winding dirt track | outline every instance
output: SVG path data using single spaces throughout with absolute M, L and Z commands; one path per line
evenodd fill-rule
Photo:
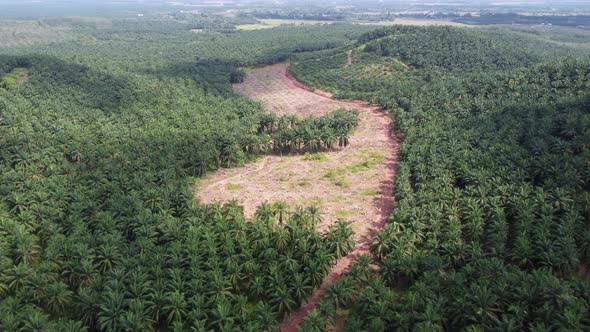
M 391 133 L 391 118 L 376 107 L 360 101 L 336 100 L 328 93 L 304 86 L 288 74 L 286 63 L 256 69 L 250 72 L 243 83 L 234 85 L 234 91 L 261 102 L 267 110 L 279 114 L 296 114 L 303 117 L 323 115 L 339 108 L 353 108 L 361 111 L 359 125 L 350 139 L 351 143 L 347 148 L 325 153 L 327 160 L 317 161 L 305 160 L 301 155 L 267 156 L 256 162 L 242 167 L 220 170 L 198 182 L 195 195 L 203 204 L 234 199 L 244 206 L 245 217 L 251 217 L 259 204 L 265 201 L 283 200 L 290 204 L 304 205 L 315 204 L 319 205 L 324 215 L 324 221 L 317 226 L 321 232 L 338 218 L 344 217 L 352 223 L 357 245 L 353 252 L 337 261 L 319 288 L 315 289 L 307 301 L 284 319 L 279 328 L 284 332 L 296 331 L 298 325 L 320 300 L 327 287 L 334 283 L 359 254 L 368 254 L 372 235 L 383 227 L 393 207 L 393 189 L 399 142 Z M 336 183 L 326 174 L 338 174 L 342 183 Z M 368 162 L 369 167 L 360 168 L 356 166 Z
M 321 300 L 321 298 L 327 288 L 338 280 L 342 274 L 354 260 L 357 256 L 365 254 L 370 254 L 370 247 L 372 234 L 382 229 L 386 223 L 389 216 L 394 206 L 394 202 L 392 198 L 394 187 L 394 181 L 397 159 L 399 148 L 399 140 L 393 135 L 391 122 L 388 121 L 384 129 L 392 148 L 383 173 L 384 182 L 380 189 L 381 200 L 377 203 L 380 207 L 379 215 L 376 216 L 379 220 L 368 237 L 359 242 L 353 251 L 346 256 L 337 261 L 329 273 L 324 279 L 320 287 L 314 290 L 308 300 L 301 305 L 299 309 L 293 312 L 283 320 L 280 326 L 280 332 L 296 332 L 299 325 L 307 315 Z M 284 76 L 294 85 L 326 98 L 332 98 L 331 94 L 316 89 L 308 88 L 289 75 L 286 68 L 283 72 Z M 361 101 L 343 101 L 361 109 L 366 108 L 367 104 Z M 347 66 L 352 65 L 352 50 L 348 50 Z

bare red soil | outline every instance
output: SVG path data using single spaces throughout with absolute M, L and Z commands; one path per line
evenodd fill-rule
M 393 197 L 394 179 L 399 141 L 391 134 L 391 118 L 380 109 L 360 101 L 334 100 L 329 93 L 307 87 L 294 79 L 289 73 L 285 64 L 279 64 L 252 70 L 243 83 L 234 85 L 234 91 L 261 102 L 266 109 L 277 114 L 296 114 L 302 116 L 318 116 L 340 108 L 353 108 L 361 111 L 359 125 L 350 139 L 351 143 L 347 148 L 325 153 L 323 160 L 306 160 L 302 155 L 264 156 L 259 161 L 240 167 L 220 170 L 199 181 L 196 186 L 195 197 L 203 203 L 236 200 L 243 205 L 246 218 L 254 215 L 257 206 L 264 201 L 285 201 L 291 205 L 304 205 L 316 204 L 321 208 L 324 218 L 318 226 L 321 232 L 338 218 L 344 218 L 352 223 L 357 245 L 353 252 L 337 261 L 319 288 L 314 290 L 309 299 L 282 321 L 280 331 L 293 331 L 320 300 L 327 287 L 336 282 L 357 255 L 369 254 L 370 242 L 374 233 L 382 229 L 394 205 Z

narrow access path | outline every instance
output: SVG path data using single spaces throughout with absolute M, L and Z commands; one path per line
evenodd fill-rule
M 360 122 L 350 139 L 350 145 L 346 148 L 328 152 L 320 160 L 310 160 L 301 155 L 265 156 L 258 161 L 239 167 L 219 170 L 198 181 L 195 190 L 195 196 L 200 202 L 209 203 L 236 200 L 243 206 L 246 217 L 252 217 L 260 203 L 284 200 L 291 206 L 299 205 L 306 206 L 313 204 L 319 205 L 324 219 L 317 227 L 322 232 L 338 218 L 344 218 L 352 223 L 357 245 L 353 252 L 337 261 L 319 288 L 315 289 L 307 301 L 283 320 L 280 326 L 281 331 L 293 331 L 320 300 L 327 287 L 334 283 L 347 268 L 357 255 L 368 254 L 372 235 L 383 227 L 393 207 L 393 188 L 399 141 L 391 134 L 391 118 L 378 108 L 361 101 L 336 100 L 328 93 L 305 86 L 289 75 L 286 64 L 278 64 L 252 70 L 247 76 L 244 82 L 233 86 L 235 92 L 249 97 L 262 103 L 267 110 L 279 114 L 295 114 L 302 117 L 322 115 L 341 108 L 360 110 Z

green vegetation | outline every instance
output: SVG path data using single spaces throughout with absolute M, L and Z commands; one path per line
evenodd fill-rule
M 359 119 L 357 110 L 339 110 L 316 119 L 266 114 L 258 104 L 233 94 L 230 85 L 244 79 L 246 67 L 292 60 L 291 72 L 304 83 L 336 93 L 340 97 L 365 100 L 381 105 L 395 117 L 396 134 L 403 138 L 395 187 L 397 206 L 384 230 L 378 233 L 371 244 L 372 256 L 360 256 L 337 282 L 327 288 L 324 300 L 307 317 L 300 329 L 325 331 L 343 317 L 345 331 L 424 330 L 429 331 L 556 330 L 587 331 L 590 327 L 590 284 L 587 273 L 590 263 L 590 61 L 587 54 L 588 34 L 573 28 L 538 34 L 525 28 L 473 29 L 397 26 L 375 30 L 367 25 L 334 24 L 275 27 L 258 31 L 238 31 L 234 27 L 258 22 L 254 17 L 343 20 L 347 14 L 314 8 L 303 11 L 264 11 L 224 18 L 207 13 L 177 12 L 133 18 L 58 18 L 3 22 L 0 28 L 0 331 L 276 331 L 279 320 L 298 306 L 320 285 L 335 261 L 354 249 L 353 228 L 343 220 L 334 221 L 327 231 L 319 233 L 320 209 L 315 206 L 289 208 L 285 202 L 262 203 L 252 220 L 245 221 L 243 209 L 234 202 L 205 206 L 194 200 L 190 180 L 219 168 L 242 165 L 262 154 L 301 153 L 307 161 L 325 161 L 323 151 L 346 146 Z M 385 156 L 367 152 L 355 163 L 326 172 L 325 178 L 346 189 L 346 175 L 370 169 Z M 390 13 L 375 15 L 369 12 L 353 14 L 375 21 L 393 18 Z M 349 48 L 353 48 L 353 65 L 345 66 Z M 310 180 L 302 179 L 296 185 L 304 191 Z M 341 210 L 337 217 L 348 218 L 354 211 Z M 240 189 L 229 182 L 227 190 Z M 378 195 L 369 189 L 363 195 Z
M 366 153 L 366 159 L 360 162 L 350 165 L 338 167 L 330 170 L 324 174 L 324 178 L 331 180 L 334 184 L 340 187 L 347 188 L 350 186 L 350 182 L 346 179 L 346 175 L 349 174 L 361 172 L 366 171 L 370 169 L 376 164 L 382 162 L 384 158 L 381 154 L 370 151 Z M 374 191 L 369 191 L 368 195 Z
M 303 157 L 304 160 L 309 161 L 324 161 L 328 160 L 327 156 L 323 153 L 322 152 L 312 153 L 306 152 Z
M 349 210 L 340 210 L 336 212 L 336 217 L 340 219 L 345 219 L 350 217 L 354 215 L 354 212 Z
M 350 185 L 349 181 L 345 178 L 346 173 L 346 169 L 342 168 L 336 168 L 338 169 L 330 170 L 324 174 L 324 178 L 328 179 L 332 181 L 334 185 L 344 188 L 348 188 Z
M 590 61 L 586 53 L 520 33 L 440 27 L 421 28 L 400 26 L 372 32 L 359 37 L 354 64 L 343 69 L 340 59 L 347 49 L 332 50 L 333 56 L 325 58 L 326 51 L 317 52 L 319 61 L 313 61 L 313 53 L 298 57 L 290 70 L 304 83 L 339 93 L 341 97 L 369 100 L 393 112 L 397 132 L 403 139 L 396 178 L 395 194 L 398 204 L 384 230 L 376 235 L 371 246 L 373 257 L 360 256 L 342 278 L 328 289 L 323 302 L 309 314 L 302 326 L 306 330 L 323 330 L 340 318 L 346 318 L 344 331 L 375 330 L 481 331 L 502 330 L 587 330 L 590 326 L 590 284 L 586 272 L 590 263 L 590 174 L 588 166 L 590 155 L 589 77 Z M 395 70 L 392 75 L 356 75 L 374 65 L 397 68 L 400 60 L 407 65 L 407 70 Z
M 268 114 L 262 116 L 258 130 L 260 137 L 250 144 L 249 149 L 257 153 L 266 152 L 284 153 L 293 152 L 310 152 L 315 154 L 320 150 L 330 150 L 337 146 L 341 148 L 348 146 L 350 135 L 359 122 L 358 111 L 354 110 L 345 110 L 341 109 L 332 112 L 321 117 L 312 117 L 301 120 L 295 116 Z
M 27 81 L 28 79 L 28 68 L 14 68 L 11 72 L 7 73 L 1 78 L 0 83 L 0 88 L 6 89 L 10 89 L 15 88 L 19 85 Z
M 232 183 L 226 185 L 226 187 L 227 190 L 238 190 L 242 187 L 241 186 L 236 184 L 230 184 Z
M 242 79 L 240 67 L 281 61 L 295 52 L 341 46 L 357 34 L 350 26 L 281 28 L 264 31 L 226 34 L 219 32 L 190 33 L 191 24 L 172 19 L 142 20 L 112 19 L 108 25 L 76 20 L 55 20 L 50 24 L 63 25 L 78 37 L 77 42 L 21 43 L 17 49 L 3 43 L 0 58 L 0 178 L 0 331 L 242 330 L 257 331 L 274 330 L 280 317 L 297 307 L 322 280 L 334 259 L 347 253 L 352 242 L 350 227 L 342 221 L 321 235 L 314 225 L 320 219 L 318 208 L 290 210 L 284 204 L 262 205 L 254 219 L 246 223 L 241 207 L 234 204 L 206 206 L 196 203 L 190 189 L 191 178 L 219 168 L 243 164 L 256 156 L 249 143 L 306 128 L 313 133 L 331 130 L 335 137 L 324 138 L 317 146 L 305 140 L 296 150 L 313 151 L 323 149 L 351 131 L 357 115 L 347 110 L 313 120 L 294 120 L 293 127 L 266 128 L 268 117 L 257 104 L 231 94 L 230 83 Z
M 364 160 L 353 165 L 347 168 L 347 171 L 351 173 L 355 173 L 370 169 L 376 164 L 382 163 L 385 157 L 380 153 L 376 151 L 366 151 L 361 154 Z

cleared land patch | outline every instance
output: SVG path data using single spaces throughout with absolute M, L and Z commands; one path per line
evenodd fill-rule
M 262 202 L 286 201 L 290 206 L 318 205 L 324 217 L 319 229 L 325 229 L 340 217 L 352 222 L 357 243 L 365 242 L 375 228 L 381 225 L 384 220 L 383 209 L 389 211 L 392 204 L 393 177 L 387 175 L 394 166 L 394 157 L 397 145 L 390 135 L 390 117 L 374 107 L 362 103 L 334 100 L 303 89 L 285 76 L 286 64 L 280 64 L 251 70 L 243 83 L 234 85 L 234 91 L 261 102 L 267 110 L 279 114 L 295 114 L 303 117 L 323 115 L 339 108 L 360 109 L 360 123 L 351 137 L 349 146 L 341 150 L 300 155 L 266 156 L 255 162 L 242 167 L 219 170 L 197 181 L 195 194 L 198 200 L 204 203 L 235 200 L 242 204 L 247 217 L 251 217 Z
M 397 18 L 392 21 L 385 21 L 365 23 L 360 24 L 377 25 L 406 25 L 427 26 L 448 26 L 465 27 L 470 25 L 457 22 L 450 21 L 446 20 L 428 19 L 410 18 Z
M 277 27 L 283 25 L 312 25 L 331 24 L 336 22 L 334 21 L 308 20 L 283 19 L 258 19 L 261 23 L 237 25 L 235 29 L 242 30 L 256 30 L 272 28 Z

